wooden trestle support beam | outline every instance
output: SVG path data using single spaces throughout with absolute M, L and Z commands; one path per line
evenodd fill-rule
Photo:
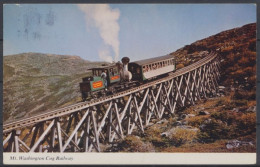
M 132 133 L 134 129 L 144 132 L 144 127 L 153 119 L 160 119 L 167 115 L 175 113 L 176 109 L 195 104 L 196 101 L 216 94 L 218 90 L 218 81 L 220 76 L 219 67 L 220 63 L 217 56 L 214 59 L 195 69 L 189 70 L 183 74 L 174 76 L 170 78 L 126 95 L 106 101 L 93 106 L 88 107 L 66 115 L 43 121 L 27 127 L 16 129 L 4 134 L 4 139 L 3 144 L 5 152 L 92 152 L 101 152 L 100 143 L 107 144 L 114 142 L 116 139 L 120 139 L 127 135 Z

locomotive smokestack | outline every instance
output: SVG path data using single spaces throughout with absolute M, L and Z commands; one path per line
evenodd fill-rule
M 128 71 L 128 64 L 130 61 L 131 60 L 127 57 L 123 57 L 121 60 L 123 64 L 124 71 Z
M 130 61 L 131 60 L 127 57 L 123 57 L 121 60 L 123 64 L 123 79 L 126 80 L 130 81 L 132 79 L 132 75 L 131 72 L 128 71 L 128 64 Z

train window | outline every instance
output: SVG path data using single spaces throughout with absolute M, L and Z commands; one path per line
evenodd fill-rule
M 96 74 L 96 70 L 92 70 L 93 74 L 93 76 L 98 76 Z
M 149 70 L 152 70 L 152 67 L 150 63 L 149 66 Z
M 139 66 L 136 70 L 137 74 L 140 74 L 140 69 Z
M 114 76 L 114 72 L 112 67 L 109 71 L 110 71 L 110 75 L 113 76 Z
M 153 71 L 154 70 L 156 69 L 156 65 L 154 64 L 152 64 Z
M 98 71 L 97 70 L 93 70 L 93 74 L 94 76 L 98 76 Z
M 98 70 L 98 76 L 101 76 L 102 72 L 102 70 Z
M 143 72 L 146 72 L 146 67 L 145 66 L 141 67 L 143 68 Z

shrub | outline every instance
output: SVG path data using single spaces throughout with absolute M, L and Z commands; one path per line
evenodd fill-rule
M 231 101 L 229 97 L 223 97 L 219 99 L 218 100 L 215 105 L 215 107 L 222 106 L 226 106 L 224 107 L 229 108 L 234 107 L 229 105 L 233 105 L 231 103 Z
M 152 142 L 153 145 L 160 147 L 165 145 L 165 143 L 161 137 L 161 132 L 162 134 L 163 130 L 157 126 L 152 126 L 148 128 L 145 132 L 145 137 L 146 141 Z
M 211 117 L 217 120 L 221 120 L 223 122 L 227 123 L 227 125 L 230 125 L 234 123 L 235 122 L 235 118 L 237 115 L 237 114 L 231 111 L 230 111 L 222 110 L 224 111 L 219 111 L 213 112 L 211 113 Z
M 199 116 L 191 117 L 187 119 L 188 123 L 188 125 L 195 127 L 197 127 L 197 128 L 207 119 L 208 119 L 209 116 L 207 115 L 203 116 Z
M 217 120 L 218 119 L 222 121 L 226 121 L 224 120 L 228 117 L 228 113 L 224 110 L 225 111 L 219 111 L 213 112 L 211 113 L 211 117 Z
M 231 129 L 226 124 L 221 121 L 218 121 L 214 119 L 210 120 L 212 121 L 207 121 L 207 123 L 203 124 L 204 126 L 198 134 L 198 141 L 202 143 L 208 143 L 213 142 L 219 139 L 225 139 L 230 137 L 230 135 L 229 133 Z
M 241 135 L 247 135 L 252 133 L 256 131 L 256 113 L 248 113 L 244 114 L 240 117 L 236 117 L 236 129 L 237 133 L 239 133 Z
M 119 151 L 136 152 L 149 152 L 154 151 L 154 148 L 152 144 L 148 142 L 143 142 L 139 137 L 130 135 L 126 137 L 125 138 L 122 142 L 121 141 L 118 145 Z
M 248 100 L 234 100 L 234 102 L 233 103 L 237 106 L 244 106 L 248 104 Z
M 252 88 L 253 87 L 256 86 L 256 75 L 252 75 L 254 76 L 251 76 L 248 78 L 248 82 Z
M 245 100 L 243 99 L 253 100 L 255 99 L 255 95 L 256 95 L 255 91 L 251 91 L 251 92 L 243 90 L 236 90 L 233 96 L 233 99 L 236 100 Z M 248 103 L 245 101 L 241 102 L 243 101 L 237 101 L 237 103 L 246 103 L 244 104 Z
M 177 146 L 177 147 L 183 144 L 189 143 L 193 142 L 196 138 L 197 134 L 197 131 L 193 129 L 176 128 L 175 131 L 175 133 L 170 137 L 175 146 Z

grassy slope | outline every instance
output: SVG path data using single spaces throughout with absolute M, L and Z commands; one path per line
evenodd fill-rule
M 81 78 L 89 74 L 88 68 L 101 64 L 102 63 L 88 62 L 76 56 L 71 56 L 53 55 L 34 53 L 24 53 L 22 54 L 5 56 L 3 69 L 4 71 L 4 89 L 3 96 L 4 122 L 32 115 L 73 103 L 74 103 L 80 100 L 79 83 L 81 82 Z

